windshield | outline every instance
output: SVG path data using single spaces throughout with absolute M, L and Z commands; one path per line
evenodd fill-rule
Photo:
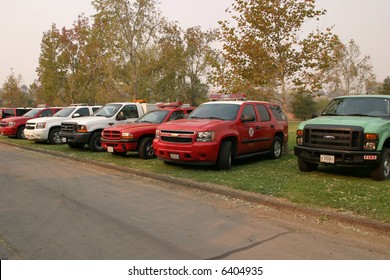
M 75 109 L 75 107 L 67 107 L 65 108 L 64 108 L 59 111 L 55 114 L 54 113 L 54 117 L 68 117 Z
M 110 117 L 114 116 L 122 106 L 121 104 L 108 104 L 98 110 L 94 113 L 94 116 L 101 116 L 109 118 Z
M 360 98 L 340 98 L 332 100 L 329 104 L 324 110 L 321 115 L 324 116 L 330 115 L 333 116 L 359 116 L 382 117 L 389 117 L 389 99 L 385 98 L 365 97 Z
M 231 120 L 235 120 L 237 117 L 238 111 L 240 107 L 241 106 L 237 104 L 233 104 L 211 103 L 207 103 L 202 105 L 201 105 L 196 109 L 189 115 L 189 118 L 212 119 Z
M 33 109 L 29 111 L 22 116 L 26 117 L 34 117 L 37 113 L 41 111 L 43 109 L 38 108 L 34 108 L 36 109 Z
M 141 123 L 162 123 L 166 116 L 167 116 L 168 112 L 167 110 L 155 110 L 157 111 L 152 111 L 147 113 L 137 120 L 134 122 Z

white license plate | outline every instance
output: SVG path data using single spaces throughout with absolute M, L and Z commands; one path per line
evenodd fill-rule
M 107 146 L 107 151 L 111 153 L 115 152 L 114 151 L 114 148 L 109 146 L 108 148 Z
M 175 154 L 171 153 L 170 156 L 171 159 L 178 160 L 180 159 L 179 154 Z
M 329 163 L 334 164 L 335 162 L 335 157 L 332 155 L 320 155 L 320 162 L 325 163 Z
M 66 137 L 62 137 L 62 143 L 66 143 L 67 139 Z

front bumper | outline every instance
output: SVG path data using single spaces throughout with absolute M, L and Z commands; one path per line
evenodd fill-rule
M 357 151 L 335 150 L 322 149 L 316 148 L 312 148 L 300 146 L 294 146 L 294 154 L 298 157 L 307 162 L 319 164 L 331 164 L 350 167 L 356 166 L 367 167 L 373 167 L 377 165 L 380 161 L 381 155 L 381 151 Z M 335 162 L 325 162 L 321 160 L 321 156 L 333 156 Z
M 108 150 L 109 147 L 112 147 L 115 152 L 122 152 L 133 151 L 137 151 L 138 147 L 138 139 L 124 140 L 110 140 L 102 138 L 101 139 L 101 143 L 102 147 L 106 150 Z
M 198 142 L 190 144 L 185 144 L 175 143 L 175 144 L 163 142 L 158 139 L 154 139 L 153 144 L 153 148 L 155 153 L 157 157 L 165 161 L 183 163 L 187 163 L 204 165 L 208 165 L 215 164 L 217 160 L 218 156 L 219 148 L 219 144 L 215 142 Z
M 91 133 L 87 132 L 83 133 L 68 133 L 60 132 L 59 135 L 61 138 L 63 143 L 67 143 L 84 144 L 88 144 L 88 143 Z
M 26 139 L 39 142 L 48 140 L 48 130 L 36 129 L 31 130 L 27 129 L 25 129 L 24 132 Z
M 16 136 L 17 132 L 17 128 L 15 127 L 1 127 L 0 130 L 0 134 L 4 136 L 8 136 L 11 137 Z

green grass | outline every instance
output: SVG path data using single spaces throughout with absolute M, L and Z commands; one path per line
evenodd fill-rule
M 289 154 L 284 154 L 282 158 L 277 160 L 270 160 L 265 157 L 256 158 L 234 162 L 231 171 L 218 171 L 211 167 L 204 167 L 181 165 L 166 165 L 158 159 L 150 160 L 141 160 L 136 153 L 124 157 L 114 156 L 108 153 L 93 153 L 85 148 L 81 150 L 71 149 L 66 145 L 59 145 L 39 144 L 25 140 L 9 139 L 5 137 L 0 137 L 0 141 L 10 142 L 45 150 L 51 150 L 76 156 L 139 169 L 171 176 L 224 185 L 234 188 L 286 199 L 292 202 L 309 207 L 320 207 L 333 209 L 340 212 L 344 212 L 384 222 L 390 222 L 390 180 L 382 182 L 375 181 L 370 178 L 369 170 L 357 168 L 320 167 L 318 171 L 310 173 L 303 173 L 298 170 L 296 158 L 292 153 L 295 142 L 295 129 L 299 123 L 290 123 Z

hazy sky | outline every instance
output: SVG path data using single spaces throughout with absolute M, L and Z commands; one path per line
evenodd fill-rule
M 28 85 L 37 77 L 35 70 L 37 68 L 40 51 L 40 44 L 43 32 L 49 30 L 53 22 L 58 28 L 63 27 L 71 28 L 73 23 L 81 12 L 88 16 L 94 13 L 90 0 L 0 0 L 0 87 L 12 72 L 17 75 L 22 74 L 23 82 Z M 360 48 L 361 54 L 371 56 L 374 69 L 378 81 L 383 81 L 390 73 L 390 36 L 388 32 L 390 27 L 390 17 L 388 13 L 390 9 L 390 0 L 317 0 L 317 7 L 327 9 L 327 15 L 323 17 L 319 27 L 334 26 L 334 33 L 338 34 L 344 44 L 353 38 Z M 178 21 L 182 29 L 197 25 L 201 26 L 204 30 L 218 27 L 217 20 L 229 18 L 225 11 L 234 0 L 161 0 L 160 8 L 164 16 L 173 21 Z

